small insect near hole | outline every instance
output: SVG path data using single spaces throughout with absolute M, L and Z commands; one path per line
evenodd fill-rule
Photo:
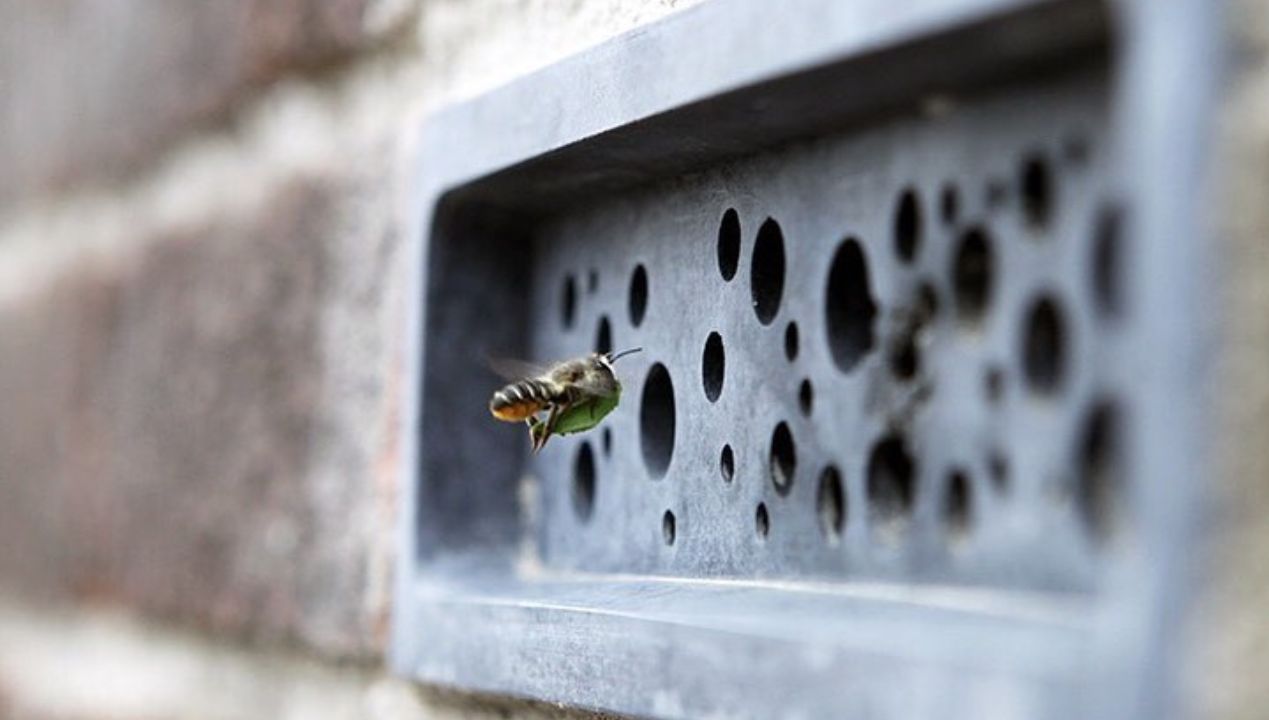
M 670 510 L 666 510 L 663 515 L 661 524 L 663 541 L 668 546 L 672 546 L 676 540 L 676 519 L 674 514 Z
M 1005 381 L 1004 372 L 1000 367 L 992 366 L 985 371 L 983 379 L 984 393 L 987 401 L 993 404 L 999 404 L 1003 398 Z
M 950 183 L 943 185 L 940 195 L 940 211 L 942 219 L 945 223 L 950 225 L 956 223 L 959 217 L 959 195 L 955 186 Z
M 610 353 L 613 349 L 612 331 L 610 322 L 607 316 L 601 316 L 598 325 L 594 348 L 595 352 L 604 353 Z
M 1084 524 L 1089 534 L 1095 541 L 1103 542 L 1112 537 L 1120 509 L 1120 498 L 1123 488 L 1121 449 L 1121 414 L 1115 405 L 1103 400 L 1096 404 L 1085 419 L 1080 443 L 1078 465 L 1079 469 L 1078 502 Z
M 821 530 L 828 541 L 833 542 L 838 540 L 842 533 L 846 515 L 846 504 L 843 484 L 839 471 L 834 466 L 829 466 L 821 473 L 817 493 L 817 513 Z
M 969 325 L 980 324 L 989 306 L 994 288 L 994 258 L 990 239 L 984 228 L 975 227 L 966 231 L 961 237 L 953 259 L 952 275 L 955 304 L 960 320 Z
M 1051 169 L 1047 161 L 1037 153 L 1023 159 L 1019 178 L 1025 221 L 1034 229 L 1043 229 L 1050 223 L 1054 202 L 1054 186 Z
M 593 452 L 589 443 L 582 443 L 579 447 L 574 463 L 572 490 L 572 501 L 574 510 L 579 520 L 585 522 L 589 520 L 593 512 L 596 484 L 595 460 Z
M 647 271 L 643 265 L 639 264 L 635 269 L 632 275 L 629 288 L 628 305 L 630 323 L 637 328 L 642 322 L 646 313 L 648 298 L 648 282 Z
M 1099 214 L 1094 238 L 1092 286 L 1097 308 L 1104 317 L 1114 317 L 1119 315 L 1122 308 L 1121 263 L 1122 212 L 1114 208 L 1104 208 Z
M 1052 395 L 1059 390 L 1064 380 L 1067 367 L 1067 350 L 1066 323 L 1057 302 L 1052 297 L 1044 296 L 1034 301 L 1027 312 L 1024 326 L 1022 355 L 1024 376 L 1030 389 L 1038 395 Z
M 573 326 L 576 312 L 577 294 L 576 281 L 573 276 L 570 274 L 565 276 L 562 289 L 561 304 L 561 323 L 565 329 L 571 329 Z
M 796 466 L 796 452 L 793 438 L 787 423 L 782 421 L 776 427 L 772 436 L 769 453 L 769 469 L 771 478 L 776 491 L 781 496 L 788 495 L 792 487 Z
M 735 467 L 733 450 L 729 444 L 725 444 L 722 449 L 719 462 L 720 473 L 724 482 L 729 483 L 733 480 Z
M 795 361 L 799 352 L 799 330 L 796 322 L 790 322 L 786 328 L 784 336 L 784 351 L 787 360 L 791 362 Z
M 874 346 L 876 306 L 872 297 L 867 263 L 860 243 L 855 238 L 848 238 L 837 247 L 830 267 L 825 296 L 825 305 L 827 336 L 830 352 L 836 366 L 843 372 L 850 372 Z
M 914 475 L 914 462 L 904 438 L 898 435 L 889 435 L 880 440 L 871 451 L 867 467 L 866 489 L 870 520 L 873 530 L 890 539 L 896 539 L 907 523 L 911 515 L 915 498 Z
M 612 433 L 610 428 L 604 427 L 601 434 L 602 450 L 605 457 L 610 456 L 612 451 Z
M 810 417 L 813 411 L 814 397 L 813 388 L 809 379 L 804 379 L 799 386 L 798 397 L 799 408 L 804 416 Z
M 707 399 L 711 402 L 716 402 L 720 396 L 723 388 L 725 375 L 725 353 L 721 336 L 716 332 L 711 332 L 706 341 L 702 358 L 702 372 L 703 388 Z
M 759 228 L 754 248 L 751 267 L 751 295 L 755 313 L 761 325 L 770 325 L 779 310 L 784 285 L 786 263 L 782 230 L 774 219 L 768 218 Z
M 721 276 L 726 281 L 732 280 L 737 271 L 741 248 L 741 227 L 737 211 L 729 208 L 724 214 L 720 223 L 717 248 L 718 264 Z
M 655 363 L 649 370 L 644 383 L 640 407 L 640 441 L 645 466 L 652 477 L 658 479 L 664 476 L 670 464 L 675 444 L 675 424 L 676 416 L 673 386 L 669 372 L 663 364 Z
M 944 497 L 943 512 L 945 529 L 954 546 L 963 545 L 971 529 L 973 517 L 972 485 L 967 474 L 962 470 L 958 469 L 950 472 Z
M 901 194 L 894 213 L 893 228 L 895 252 L 899 259 L 906 263 L 911 263 L 919 251 L 921 243 L 922 221 L 919 203 L 916 193 L 912 188 L 907 188 Z
M 768 511 L 765 503 L 760 502 L 757 506 L 755 513 L 755 531 L 759 539 L 764 540 L 768 537 L 770 529 L 770 521 Z

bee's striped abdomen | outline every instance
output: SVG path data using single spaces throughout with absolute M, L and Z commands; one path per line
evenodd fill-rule
M 535 379 L 527 379 L 508 385 L 493 394 L 489 407 L 494 417 L 505 422 L 518 422 L 523 421 L 535 414 L 554 401 L 556 394 L 553 386 L 547 382 Z

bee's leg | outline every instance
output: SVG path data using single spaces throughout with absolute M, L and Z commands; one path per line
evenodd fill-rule
M 554 431 L 559 415 L 565 406 L 561 404 L 553 404 L 543 427 L 541 436 L 538 438 L 534 438 L 533 451 L 535 453 L 539 452 L 545 445 Z

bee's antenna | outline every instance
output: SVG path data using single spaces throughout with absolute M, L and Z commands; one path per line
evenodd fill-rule
M 622 357 L 643 351 L 641 347 L 637 347 L 629 349 L 616 353 L 608 353 L 607 360 L 611 363 Z

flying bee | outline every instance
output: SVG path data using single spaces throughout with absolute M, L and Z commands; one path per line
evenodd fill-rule
M 497 419 L 506 422 L 524 422 L 528 425 L 532 447 L 535 453 L 541 450 L 552 435 L 566 435 L 588 430 L 596 426 L 618 405 L 622 388 L 612 365 L 617 359 L 642 350 L 634 348 L 618 353 L 592 353 L 586 356 L 557 363 L 536 377 L 522 379 L 507 385 L 493 394 L 489 404 L 490 413 Z M 538 415 L 547 411 L 547 417 L 543 421 Z

